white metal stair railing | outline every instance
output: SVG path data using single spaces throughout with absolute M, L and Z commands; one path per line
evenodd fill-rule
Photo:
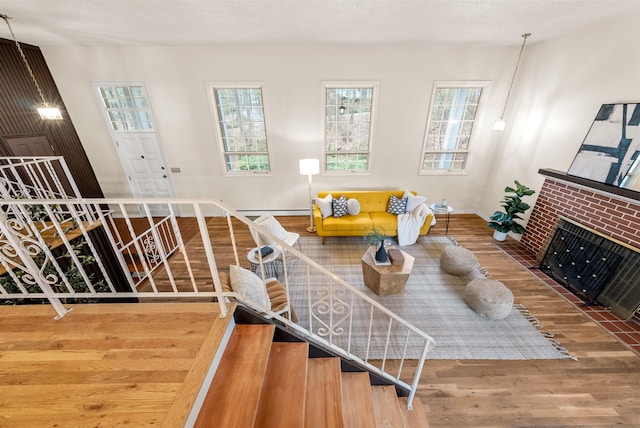
M 0 157 L 0 192 L 4 199 L 56 199 L 79 198 L 81 195 L 62 156 L 49 156 L 47 157 Z
M 434 340 L 341 278 L 255 224 L 248 218 L 217 201 L 139 200 L 90 199 L 28 200 L 5 200 L 0 215 L 0 263 L 4 271 L 0 278 L 0 302 L 17 303 L 31 299 L 48 299 L 60 317 L 66 314 L 70 305 L 82 302 L 116 298 L 141 299 L 146 297 L 180 299 L 197 297 L 216 300 L 224 317 L 228 311 L 218 273 L 216 252 L 224 251 L 238 265 L 247 265 L 246 250 L 239 252 L 233 227 L 257 228 L 262 235 L 286 249 L 288 257 L 283 257 L 281 280 L 287 292 L 288 306 L 305 310 L 305 317 L 295 324 L 291 318 L 264 308 L 257 308 L 300 334 L 328 347 L 341 356 L 356 361 L 383 377 L 403 386 L 410 391 L 409 407 L 414 396 L 427 353 L 434 344 Z M 149 204 L 167 204 L 169 217 L 157 218 L 150 215 Z M 226 217 L 226 229 L 208 227 L 208 217 Z M 29 206 L 36 207 L 45 213 L 37 223 L 31 220 Z M 390 360 L 398 360 L 398 368 L 391 373 Z M 259 260 L 258 275 L 264 277 L 264 264 Z M 189 216 L 176 219 L 175 211 Z M 244 303 L 255 308 L 255 304 L 244 299 Z M 102 234 L 102 241 L 96 238 L 98 231 Z M 221 243 L 217 249 L 211 241 Z M 139 206 L 146 215 L 140 216 Z

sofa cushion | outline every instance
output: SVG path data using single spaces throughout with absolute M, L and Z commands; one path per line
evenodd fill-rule
M 327 231 L 339 232 L 340 231 L 363 231 L 372 228 L 372 222 L 369 213 L 362 212 L 354 216 L 345 216 L 337 219 L 334 217 L 330 217 L 323 220 L 323 229 Z
M 281 240 L 286 240 L 289 234 L 282 226 L 274 216 L 268 216 L 258 223 L 261 226 L 265 228 L 276 237 Z M 276 243 L 264 236 L 262 236 L 263 241 L 267 243 Z
M 377 228 L 383 229 L 385 235 L 390 236 L 395 236 L 397 233 L 397 215 L 386 212 L 373 212 L 369 213 L 373 225 Z
M 271 310 L 274 312 L 279 312 L 287 307 L 287 296 L 286 291 L 282 283 L 278 280 L 274 280 L 266 283 L 267 292 L 271 301 Z M 290 306 L 289 308 L 291 313 L 291 319 L 294 323 L 298 321 L 297 315 L 294 309 Z
M 233 292 L 233 290 L 231 286 L 231 283 L 230 278 L 228 274 L 224 272 L 219 272 L 218 274 L 220 279 L 223 292 Z
M 412 193 L 408 190 L 406 190 L 403 196 L 403 198 L 407 198 L 407 203 L 406 207 L 405 212 L 413 212 L 414 209 L 420 205 L 426 203 L 426 197 L 421 196 L 417 196 Z
M 338 198 L 334 198 L 332 202 L 333 217 L 338 218 L 348 214 L 348 206 L 346 197 L 343 195 Z
M 231 286 L 234 292 L 237 293 L 253 303 L 268 309 L 270 309 L 271 305 L 266 288 L 262 280 L 252 272 L 236 265 L 230 265 L 230 274 Z
M 347 199 L 352 198 L 356 198 L 360 204 L 361 212 L 365 212 L 386 211 L 390 195 L 394 195 L 400 199 L 403 195 L 405 190 L 351 190 L 353 191 L 346 190 L 344 191 L 318 191 L 318 197 L 323 198 L 332 193 L 341 195 L 345 195 Z
M 390 214 L 404 214 L 406 211 L 407 202 L 407 198 L 398 198 L 394 195 L 390 195 L 387 210 Z
M 332 204 L 333 198 L 331 193 L 329 193 L 324 197 L 314 198 L 316 204 L 320 210 L 322 218 L 326 218 L 332 215 Z
M 354 215 L 358 215 L 360 212 L 360 205 L 357 199 L 353 198 L 347 199 L 347 203 L 348 213 L 353 216 Z

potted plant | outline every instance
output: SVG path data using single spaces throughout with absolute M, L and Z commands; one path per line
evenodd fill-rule
M 518 215 L 525 213 L 530 207 L 530 205 L 522 201 L 522 197 L 532 195 L 536 192 L 516 180 L 514 180 L 516 188 L 508 186 L 503 190 L 507 193 L 502 201 L 502 206 L 505 212 L 499 211 L 494 212 L 488 223 L 489 227 L 495 229 L 494 234 L 494 239 L 501 241 L 505 240 L 508 232 L 512 232 L 520 234 L 525 233 L 525 228 L 516 221 L 523 218 Z
M 382 227 L 373 228 L 363 236 L 363 240 L 368 244 L 376 247 L 375 258 L 378 263 L 383 263 L 388 261 L 388 256 L 384 244 L 385 239 L 389 238 Z

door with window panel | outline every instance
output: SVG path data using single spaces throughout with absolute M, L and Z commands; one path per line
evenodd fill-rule
M 120 84 L 114 85 L 96 84 L 101 103 L 123 168 L 127 177 L 134 198 L 161 198 L 168 199 L 174 196 L 171 180 L 164 161 L 159 141 L 155 129 L 153 117 L 144 86 L 140 84 Z M 150 205 L 151 214 L 155 216 L 165 216 L 169 214 L 168 208 L 162 204 Z

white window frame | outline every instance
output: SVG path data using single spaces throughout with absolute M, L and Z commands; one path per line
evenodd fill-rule
M 228 176 L 237 176 L 258 175 L 263 176 L 272 174 L 273 165 L 270 150 L 270 135 L 268 123 L 268 119 L 269 115 L 267 111 L 266 101 L 266 92 L 263 82 L 226 82 L 224 83 L 210 82 L 207 85 L 214 124 L 218 139 L 218 146 L 220 153 L 220 159 L 223 175 Z M 265 134 L 267 149 L 266 153 L 269 165 L 269 171 L 250 170 L 244 171 L 232 171 L 228 169 L 226 159 L 227 153 L 224 143 L 224 137 L 221 126 L 216 97 L 216 89 L 260 89 L 262 97 L 262 106 L 264 118 Z M 237 152 L 240 153 L 252 153 L 250 152 Z
M 109 126 L 110 131 L 114 133 L 125 132 L 156 132 L 156 128 L 148 93 L 144 83 L 142 82 L 94 82 L 93 86 L 94 86 L 106 120 Z M 102 88 L 114 88 L 116 87 L 130 88 L 135 87 L 141 87 L 144 93 L 144 99 L 147 105 L 145 108 L 137 107 L 111 107 L 106 104 L 102 92 Z M 111 117 L 110 112 L 138 114 L 141 112 L 148 112 L 148 122 L 151 128 L 135 129 L 115 129 L 113 126 L 113 121 Z
M 355 81 L 349 82 L 342 81 L 338 82 L 322 82 L 321 87 L 322 94 L 321 98 L 322 102 L 322 127 L 323 131 L 322 146 L 322 154 L 323 174 L 330 175 L 370 175 L 372 164 L 372 154 L 376 117 L 378 106 L 378 101 L 379 83 L 374 81 Z M 372 88 L 371 110 L 369 122 L 369 135 L 368 148 L 366 154 L 368 158 L 367 163 L 367 169 L 363 171 L 347 170 L 342 170 L 336 171 L 327 169 L 327 98 L 327 89 L 351 89 L 354 88 Z
M 420 154 L 418 169 L 418 175 L 466 175 L 469 168 L 471 149 L 473 143 L 477 136 L 476 127 L 479 121 L 483 104 L 483 99 L 486 98 L 486 87 L 491 83 L 488 81 L 436 81 L 433 86 L 429 110 L 424 135 L 423 145 Z M 481 88 L 482 92 L 478 104 L 468 145 L 466 150 L 451 150 L 450 153 L 466 153 L 465 168 L 461 170 L 447 170 L 443 169 L 431 170 L 427 170 L 423 169 L 424 159 L 428 153 L 433 153 L 433 151 L 427 151 L 429 132 L 432 126 L 432 116 L 436 94 L 437 90 L 443 88 Z

